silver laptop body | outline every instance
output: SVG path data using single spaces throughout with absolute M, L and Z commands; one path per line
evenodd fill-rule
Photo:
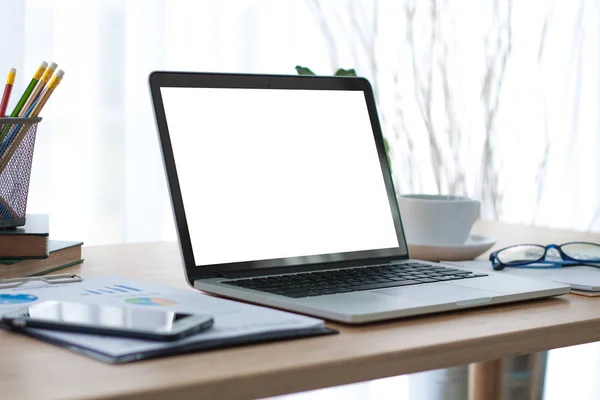
M 360 323 L 567 294 L 570 286 L 489 272 L 471 271 L 451 266 L 410 259 L 371 88 L 364 78 L 165 72 L 154 72 L 150 77 L 150 87 L 186 277 L 191 286 L 207 292 L 347 323 Z

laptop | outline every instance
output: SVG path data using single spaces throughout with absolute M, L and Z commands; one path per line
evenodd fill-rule
M 565 294 L 570 291 L 567 285 L 551 282 L 478 271 L 411 259 L 407 247 L 371 86 L 365 78 L 166 72 L 153 72 L 149 81 L 172 206 L 187 280 L 193 287 L 209 293 L 352 324 L 462 309 Z

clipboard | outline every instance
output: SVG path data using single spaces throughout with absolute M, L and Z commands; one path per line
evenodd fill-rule
M 82 282 L 83 278 L 75 274 L 54 274 L 51 275 L 27 277 L 0 279 L 0 289 L 9 289 L 19 287 L 28 283 L 33 282 L 40 282 L 46 284 L 65 284 L 69 283 Z
M 75 283 L 83 281 L 83 278 L 75 274 L 52 274 L 52 275 L 24 277 L 0 279 L 0 290 L 18 288 L 32 282 L 38 282 L 46 285 Z M 0 328 L 7 328 L 9 327 L 0 320 Z
M 15 332 L 54 345 L 108 364 L 124 364 L 139 361 L 180 355 L 205 351 L 280 341 L 306 338 L 320 336 L 339 334 L 338 330 L 325 327 L 318 327 L 300 330 L 293 329 L 281 331 L 256 334 L 224 339 L 219 339 L 185 344 L 176 342 L 172 342 L 170 346 L 144 351 L 131 352 L 126 354 L 115 356 L 92 347 L 81 344 L 75 344 L 67 340 L 43 334 L 43 330 L 30 328 L 22 329 L 8 328 Z
M 83 280 L 80 276 L 73 274 L 58 274 L 45 276 L 9 279 L 0 282 L 5 285 L 0 292 L 0 307 L 2 296 L 23 297 L 28 296 L 36 298 L 28 302 L 50 300 L 81 301 L 87 303 L 121 307 L 125 306 L 138 308 L 155 307 L 186 313 L 210 313 L 215 317 L 215 328 L 174 342 L 161 342 L 57 331 L 43 329 L 14 327 L 0 324 L 0 327 L 73 351 L 106 363 L 118 364 L 201 351 L 276 341 L 336 334 L 337 330 L 326 327 L 323 320 L 279 310 L 207 295 L 200 292 L 182 289 L 116 275 L 87 277 Z M 8 313 L 15 309 L 17 305 L 5 305 Z M 35 284 L 25 285 L 31 281 Z

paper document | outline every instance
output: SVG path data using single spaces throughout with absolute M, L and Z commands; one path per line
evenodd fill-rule
M 205 348 L 224 347 L 232 339 L 244 339 L 231 342 L 235 344 L 255 341 L 247 338 L 256 338 L 263 334 L 275 339 L 279 332 L 300 332 L 313 329 L 325 329 L 322 320 L 259 306 L 219 298 L 203 294 L 197 291 L 180 289 L 116 276 L 86 278 L 81 282 L 62 285 L 38 283 L 0 291 L 0 314 L 44 300 L 60 300 L 130 307 L 165 309 L 172 311 L 206 314 L 212 315 L 215 323 L 211 329 L 175 342 L 161 342 L 96 335 L 72 333 L 28 328 L 27 332 L 37 337 L 63 345 L 70 344 L 95 353 L 96 357 L 103 355 L 105 361 L 123 362 L 146 358 L 153 353 L 162 352 L 166 354 L 177 353 L 176 349 L 187 348 L 200 349 Z
M 534 279 L 543 279 L 551 281 L 570 285 L 572 289 L 579 289 L 577 290 L 600 292 L 600 268 L 585 266 L 572 266 L 574 267 L 552 268 L 525 268 L 507 267 L 502 271 L 497 272 Z M 462 267 L 473 270 L 490 272 L 493 271 L 490 261 L 477 261 L 441 261 L 445 264 L 451 264 L 458 267 Z

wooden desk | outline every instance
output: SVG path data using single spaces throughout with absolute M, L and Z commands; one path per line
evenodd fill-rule
M 0 398 L 5 399 L 32 398 L 94 398 L 147 399 L 158 398 L 181 399 L 240 399 L 265 397 L 489 360 L 600 340 L 600 303 L 597 299 L 569 295 L 556 298 L 373 324 L 361 328 L 330 324 L 341 331 L 339 335 L 257 345 L 193 354 L 116 366 L 108 365 L 48 344 L 5 332 L 0 332 Z M 186 286 L 176 243 L 155 243 L 90 247 L 85 249 L 85 264 L 69 270 L 84 275 L 118 274 L 181 287 Z M 588 234 L 479 222 L 474 231 L 499 238 L 499 246 L 520 242 L 557 243 L 572 240 L 600 241 L 600 234 Z M 494 364 L 483 363 L 482 367 L 494 371 Z

